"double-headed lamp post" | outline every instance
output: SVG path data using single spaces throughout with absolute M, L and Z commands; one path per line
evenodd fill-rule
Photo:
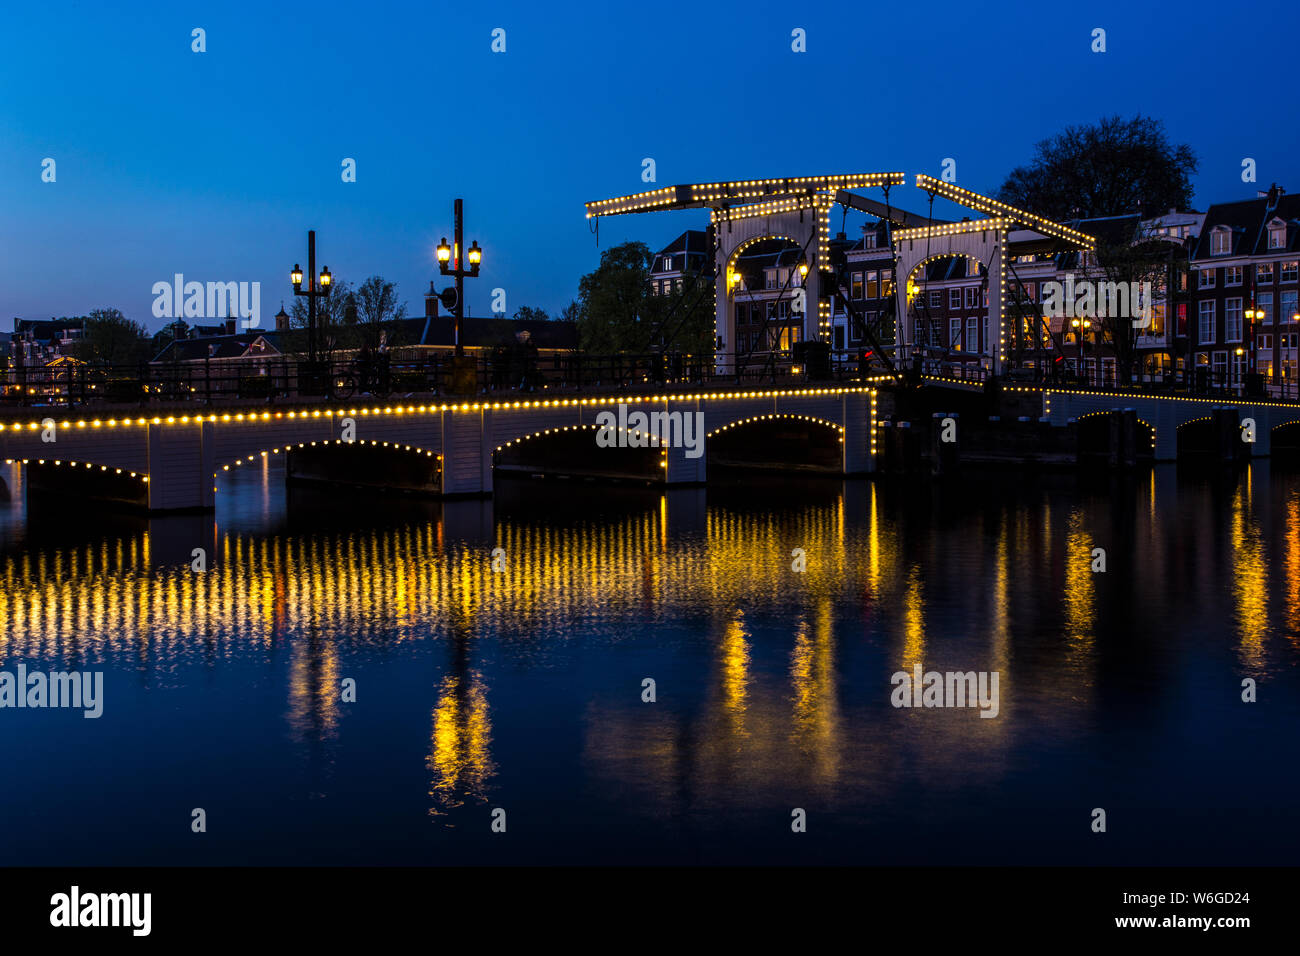
M 463 242 L 463 201 L 458 197 L 454 203 L 454 248 L 447 245 L 447 239 L 443 237 L 436 251 L 442 276 L 454 276 L 456 291 L 454 340 L 456 358 L 464 356 L 462 336 L 464 303 L 463 284 L 464 277 L 478 277 L 483 252 L 476 241 L 466 251 Z M 470 268 L 465 268 L 461 258 L 463 249 Z
M 1075 371 L 1081 378 L 1084 374 L 1083 356 L 1084 346 L 1083 338 L 1091 324 L 1090 319 L 1085 318 L 1083 319 L 1075 318 L 1071 320 L 1071 326 L 1075 331 L 1076 336 L 1078 368 Z
M 316 323 L 316 299 L 329 295 L 332 285 L 332 277 L 327 267 L 323 268 L 318 280 L 315 269 L 315 230 L 308 230 L 308 257 L 309 261 L 307 277 L 308 289 L 302 290 L 303 272 L 299 264 L 295 263 L 291 273 L 291 279 L 295 295 L 307 296 L 308 302 L 309 361 L 314 365 L 316 361 L 315 331 Z M 315 287 L 319 280 L 320 288 Z

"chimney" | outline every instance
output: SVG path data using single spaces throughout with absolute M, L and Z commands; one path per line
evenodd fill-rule
M 234 317 L 228 317 L 225 321 L 225 332 L 227 335 L 231 335 L 235 334 L 236 328 L 236 322 Z
M 429 289 L 425 296 L 425 314 L 426 318 L 433 318 L 438 316 L 438 301 L 437 293 L 434 286 L 434 282 L 430 280 Z
M 1273 183 L 1268 191 L 1266 195 L 1267 201 L 1267 209 L 1270 211 L 1276 207 L 1281 196 L 1285 191 L 1275 183 Z

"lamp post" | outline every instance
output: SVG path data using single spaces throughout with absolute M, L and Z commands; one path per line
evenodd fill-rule
M 309 360 L 315 374 L 316 354 L 315 334 L 316 320 L 316 300 L 330 294 L 332 283 L 332 276 L 325 266 L 319 276 L 320 289 L 316 289 L 318 278 L 315 271 L 315 230 L 308 230 L 308 257 L 309 261 L 307 277 L 308 285 L 307 291 L 302 289 L 303 273 L 299 264 L 295 263 L 291 273 L 291 280 L 295 295 L 306 296 L 308 301 Z
M 1075 318 L 1071 320 L 1071 326 L 1075 330 L 1077 349 L 1078 373 L 1081 378 L 1085 375 L 1083 362 L 1084 356 L 1084 337 L 1091 324 L 1090 319 L 1085 318 L 1083 319 Z M 1086 380 L 1088 385 L 1092 383 Z
M 1291 376 L 1291 361 L 1296 352 L 1291 343 L 1291 336 L 1294 336 L 1295 332 L 1278 332 L 1278 339 L 1285 338 L 1287 342 L 1286 349 L 1287 362 L 1283 364 L 1282 373 L 1282 397 L 1287 398 L 1287 383 Z M 1300 312 L 1294 312 L 1291 317 L 1292 329 L 1296 324 L 1300 324 Z M 1296 397 L 1300 399 L 1300 389 L 1297 389 Z
M 436 250 L 441 274 L 454 277 L 456 290 L 454 339 L 455 355 L 458 359 L 464 356 L 463 340 L 463 312 L 464 308 L 463 281 L 465 277 L 477 277 L 481 263 L 482 251 L 476 240 L 468 250 L 463 249 L 463 199 L 457 198 L 454 202 L 454 249 L 448 246 L 444 236 Z M 465 268 L 462 259 L 462 250 L 470 268 Z

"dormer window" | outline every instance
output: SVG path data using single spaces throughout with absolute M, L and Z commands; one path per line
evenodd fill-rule
M 664 257 L 663 260 L 662 271 L 672 271 L 672 261 L 671 257 Z
M 1212 230 L 1211 239 L 1211 255 L 1226 255 L 1232 253 L 1232 232 L 1230 228 L 1225 226 L 1217 226 Z
M 1275 218 L 1268 225 L 1268 249 L 1282 249 L 1286 247 L 1286 239 L 1287 231 L 1285 222 L 1279 219 Z

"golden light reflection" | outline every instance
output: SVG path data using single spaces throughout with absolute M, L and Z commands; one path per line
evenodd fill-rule
M 1292 492 L 1286 500 L 1283 563 L 1286 586 L 1286 598 L 1284 611 L 1286 623 L 1285 633 L 1292 646 L 1300 650 L 1300 492 Z
M 1233 497 L 1229 536 L 1232 564 L 1232 588 L 1237 629 L 1239 636 L 1239 655 L 1244 667 L 1254 671 L 1262 670 L 1264 663 L 1263 650 L 1268 628 L 1267 594 L 1268 576 L 1261 531 L 1252 512 L 1252 470 L 1247 469 L 1243 483 L 1239 485 Z
M 467 802 L 484 802 L 487 798 L 488 783 L 496 771 L 490 754 L 491 728 L 486 686 L 479 672 L 471 672 L 465 678 L 449 675 L 443 679 L 434 711 L 430 753 L 426 763 L 432 774 L 429 795 L 434 802 L 429 814 L 440 815 Z
M 1094 641 L 1095 587 L 1092 563 L 1093 542 L 1088 532 L 1087 516 L 1078 508 L 1070 512 L 1068 519 L 1064 563 L 1065 577 L 1063 597 L 1065 630 L 1067 638 L 1078 647 L 1091 650 Z
M 901 656 L 901 669 L 909 672 L 918 664 L 924 664 L 925 645 L 923 581 L 919 567 L 913 566 L 908 574 L 906 590 L 903 596 L 903 652 Z
M 742 613 L 737 611 L 735 617 L 726 625 L 719 649 L 721 672 L 721 683 L 722 707 L 732 724 L 734 732 L 739 735 L 744 735 L 744 727 L 750 654 Z

